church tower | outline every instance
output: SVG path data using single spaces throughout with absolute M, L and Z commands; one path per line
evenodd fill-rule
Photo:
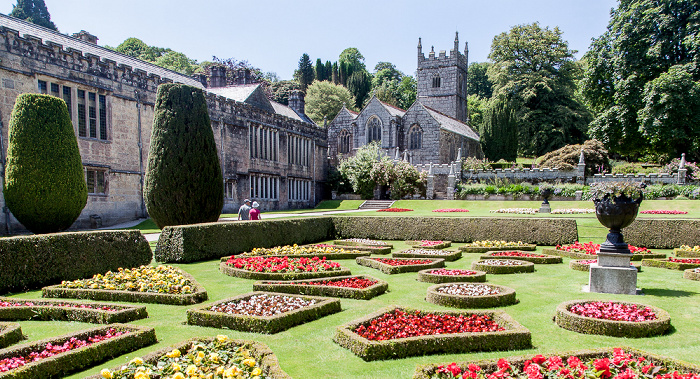
M 458 32 L 456 33 L 453 47 L 448 57 L 443 49 L 437 57 L 432 46 L 427 59 L 422 51 L 422 46 L 420 37 L 418 44 L 418 60 L 416 76 L 417 84 L 417 98 L 424 105 L 463 122 L 468 123 L 467 97 L 468 63 L 468 46 L 465 42 L 465 49 L 463 55 L 459 50 Z

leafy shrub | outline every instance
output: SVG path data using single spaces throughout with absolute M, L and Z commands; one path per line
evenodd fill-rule
M 577 165 L 579 161 L 581 151 L 583 150 L 586 166 L 586 175 L 590 176 L 601 171 L 608 172 L 611 167 L 608 157 L 608 153 L 601 142 L 596 140 L 588 140 L 582 145 L 578 144 L 565 146 L 559 149 L 546 154 L 540 158 L 539 165 L 541 167 L 557 168 L 563 170 L 573 170 Z
M 686 180 L 700 180 L 700 169 L 695 162 L 685 162 L 686 174 Z M 680 162 L 680 158 L 675 158 L 668 164 L 660 169 L 660 172 L 673 174 L 677 174 L 679 168 Z
M 146 173 L 144 192 L 145 203 L 150 216 L 159 228 L 167 226 L 217 221 L 223 206 L 223 180 L 213 133 L 209 119 L 207 105 L 202 90 L 181 84 L 163 84 L 158 87 L 156 98 L 155 113 Z
M 4 187 L 4 196 L 8 207 L 20 223 L 34 233 L 47 233 L 60 231 L 69 228 L 80 214 L 87 201 L 87 189 L 78 145 L 66 105 L 64 101 L 53 96 L 34 94 L 22 94 L 17 97 L 11 116 L 9 128 L 9 140 Z
M 463 160 L 462 167 L 463 170 L 488 170 L 492 169 L 491 163 L 486 157 L 483 161 L 475 157 L 468 157 Z

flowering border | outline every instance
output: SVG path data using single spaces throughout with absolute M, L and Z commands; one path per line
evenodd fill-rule
M 235 339 L 236 340 L 230 340 L 238 346 L 247 345 L 247 349 L 252 357 L 258 362 L 264 373 L 269 377 L 277 379 L 292 379 L 289 375 L 281 369 L 279 362 L 273 351 L 265 344 L 256 341 Z M 176 349 L 181 351 L 190 350 L 194 344 L 200 343 L 207 344 L 215 340 L 215 337 L 196 337 L 187 340 L 153 352 L 142 357 L 143 361 L 150 364 L 156 364 L 161 357 Z M 103 375 L 98 374 L 85 378 L 87 379 L 104 379 Z M 110 371 L 116 371 L 120 369 L 122 365 L 110 369 Z
M 651 308 L 656 315 L 658 319 L 638 322 L 619 321 L 593 318 L 575 314 L 569 311 L 570 307 L 576 304 L 586 304 L 594 300 L 573 300 L 562 303 L 557 306 L 554 320 L 557 325 L 565 329 L 584 334 L 595 334 L 616 337 L 635 338 L 650 337 L 660 335 L 666 332 L 670 326 L 671 319 L 669 313 L 660 308 L 643 304 L 629 302 L 615 301 L 615 303 L 621 304 L 647 307 Z
M 443 249 L 451 246 L 451 241 L 442 241 L 442 243 L 434 245 L 428 246 L 421 246 L 421 241 L 409 240 L 411 241 L 405 241 L 405 243 L 413 248 L 428 249 Z
M 128 331 L 128 333 L 91 344 L 91 345 L 60 353 L 48 358 L 37 361 L 29 362 L 21 368 L 21 373 L 11 371 L 6 373 L 17 374 L 16 378 L 36 378 L 59 377 L 77 371 L 82 370 L 113 358 L 142 348 L 156 343 L 157 339 L 154 328 L 123 324 L 110 324 L 43 340 L 24 344 L 5 349 L 0 351 L 0 359 L 21 355 L 27 355 L 32 352 L 43 350 L 49 343 L 53 345 L 61 345 L 72 338 L 85 339 L 99 333 L 105 333 L 111 328 L 121 331 Z
M 698 251 L 689 250 L 685 250 L 678 248 L 677 248 L 673 250 L 675 256 L 679 258 L 700 258 L 700 252 Z
M 455 295 L 443 293 L 436 291 L 441 287 L 448 285 L 452 285 L 455 283 L 444 283 L 432 286 L 427 289 L 427 294 L 426 301 L 435 304 L 448 307 L 461 308 L 491 308 L 512 305 L 518 303 L 515 290 L 511 288 L 503 286 L 491 284 L 485 284 L 486 286 L 498 288 L 502 291 L 496 295 L 476 296 Z
M 392 253 L 392 258 L 439 258 L 449 262 L 459 260 L 462 256 L 462 251 L 449 251 L 445 250 L 448 254 L 441 255 L 433 254 L 407 253 L 409 251 L 415 249 L 409 249 L 401 251 Z M 434 250 L 441 250 L 439 249 L 431 249 Z M 423 249 L 422 247 L 419 249 Z
M 256 295 L 279 295 L 286 296 L 290 294 L 256 291 L 225 299 L 209 304 L 187 310 L 187 323 L 191 325 L 218 328 L 225 328 L 239 331 L 272 334 L 286 330 L 294 326 L 315 320 L 330 314 L 341 312 L 341 304 L 339 299 L 301 295 L 296 295 L 306 300 L 317 300 L 316 304 L 291 311 L 272 316 L 256 316 L 207 311 L 207 309 L 220 304 L 238 300 L 244 300 Z
M 543 254 L 555 255 L 563 257 L 568 257 L 574 259 L 593 259 L 598 256 L 595 254 L 589 254 L 570 251 L 560 250 L 555 248 L 551 249 L 547 248 L 542 250 Z M 662 259 L 666 258 L 666 254 L 660 253 L 643 254 L 639 253 L 633 253 L 630 259 L 632 261 L 641 261 L 645 259 Z
M 174 305 L 189 305 L 199 303 L 207 300 L 208 296 L 206 290 L 187 272 L 181 270 L 182 276 L 190 281 L 193 292 L 190 294 L 173 294 L 115 290 L 88 289 L 72 288 L 64 288 L 59 285 L 49 286 L 42 288 L 42 297 L 47 298 L 64 298 L 87 299 L 98 301 L 114 301 L 144 303 L 150 303 Z
M 588 258 L 590 259 L 580 260 L 571 260 L 569 263 L 569 268 L 573 269 L 574 270 L 588 272 L 590 271 L 590 264 L 585 264 L 580 262 L 585 261 L 594 258 Z M 636 268 L 638 272 L 642 272 L 642 268 L 640 264 L 632 264 L 632 266 Z
M 486 282 L 486 272 L 474 270 L 478 273 L 474 275 L 443 275 L 429 274 L 434 269 L 426 269 L 424 270 L 418 271 L 418 276 L 417 280 L 423 282 L 439 284 L 442 283 L 467 282 Z
M 620 348 L 626 352 L 645 357 L 646 360 L 657 365 L 668 365 L 680 370 L 700 372 L 700 366 L 657 355 L 632 348 L 621 346 L 617 347 L 562 352 L 552 354 L 559 356 L 565 361 L 570 357 L 575 356 L 582 360 L 586 360 L 606 357 L 612 354 L 614 349 Z M 495 372 L 499 370 L 497 363 L 500 359 L 489 359 L 485 360 L 460 362 L 455 363 L 461 368 L 467 368 L 471 363 L 481 367 L 484 372 L 488 373 Z M 417 365 L 413 379 L 431 379 L 439 366 L 446 366 L 451 363 L 446 363 L 440 364 L 435 363 L 431 364 Z M 537 354 L 529 354 L 531 355 L 504 357 L 512 366 L 522 368 L 526 361 L 531 361 Z
M 351 275 L 350 270 L 341 266 L 341 270 L 333 271 L 305 272 L 269 273 L 248 271 L 249 270 L 238 269 L 226 264 L 226 261 L 231 257 L 222 257 L 220 265 L 220 271 L 226 275 L 245 279 L 262 280 L 273 280 L 282 281 L 308 279 L 333 277 L 336 276 L 344 276 Z
M 311 285 L 295 284 L 296 281 L 280 281 L 274 282 L 260 281 L 253 284 L 253 291 L 267 291 L 316 296 L 325 296 L 346 298 L 362 300 L 368 300 L 376 296 L 383 294 L 388 288 L 388 282 L 366 275 L 360 276 L 343 276 L 309 280 L 308 281 L 340 280 L 355 277 L 378 281 L 373 285 L 364 289 L 356 288 L 340 287 Z
M 4 301 L 19 302 L 30 302 L 35 305 L 30 306 L 24 305 L 20 306 L 0 307 L 0 320 L 31 320 L 54 321 L 69 321 L 93 323 L 100 324 L 121 323 L 125 323 L 140 319 L 148 318 L 148 314 L 145 306 L 99 303 L 86 303 L 57 300 L 46 300 L 24 299 L 0 297 L 0 302 Z M 81 308 L 66 306 L 55 306 L 49 305 L 55 303 L 78 305 L 87 305 L 99 307 L 107 306 L 116 310 L 105 310 L 90 308 Z
M 503 252 L 506 250 L 499 250 L 497 251 L 490 251 L 480 256 L 480 259 L 510 259 L 526 261 L 537 264 L 555 264 L 562 263 L 563 261 L 561 256 L 557 256 L 544 254 L 538 254 L 545 256 L 541 257 L 515 256 L 497 256 L 492 254 Z M 517 250 L 509 250 L 511 251 L 521 253 L 530 253 L 525 251 Z
M 427 259 L 432 261 L 432 263 L 426 264 L 421 264 L 398 266 L 389 265 L 367 257 L 358 257 L 355 262 L 360 265 L 372 268 L 377 269 L 386 274 L 396 274 L 419 271 L 424 269 L 445 267 L 445 260 L 441 258 L 420 258 L 423 259 Z M 411 258 L 394 258 L 399 260 L 408 259 L 413 259 Z
M 689 263 L 671 262 L 667 260 L 663 259 L 642 259 L 642 266 L 662 268 L 673 270 L 678 270 L 683 271 L 689 269 L 700 268 L 700 264 Z
M 695 270 L 693 269 L 686 269 L 688 270 L 684 270 L 684 275 L 682 276 L 686 279 L 700 281 L 700 272 L 695 272 Z
M 389 254 L 394 246 L 373 246 L 357 244 L 358 245 L 343 244 L 339 244 L 335 243 L 333 244 L 325 244 L 335 248 L 349 250 L 349 249 L 361 251 L 366 253 L 360 255 L 356 254 L 351 257 L 349 253 L 347 256 L 347 259 L 353 259 L 359 256 L 367 256 L 371 254 Z M 332 259 L 331 256 L 326 255 L 327 259 Z M 311 244 L 305 246 L 313 246 L 318 244 Z M 347 255 L 338 255 L 344 257 Z
M 351 241 L 341 239 L 339 240 L 334 240 L 332 244 L 339 245 L 362 246 L 371 247 L 387 247 L 391 249 L 394 247 L 393 244 L 387 243 L 382 241 L 378 241 L 376 242 L 381 242 L 381 244 L 368 244 L 359 242 Z
M 394 305 L 380 310 L 369 315 L 337 327 L 333 341 L 366 361 L 405 358 L 405 357 L 446 353 L 451 354 L 478 351 L 499 351 L 525 349 L 532 347 L 530 331 L 521 325 L 505 312 L 499 310 L 487 311 L 419 311 L 435 314 L 444 314 L 458 316 L 464 314 L 488 315 L 506 331 L 431 335 L 403 338 L 381 341 L 372 341 L 360 336 L 352 331 L 359 326 L 394 310 L 401 309 L 410 313 L 417 310 Z
M 314 257 L 325 258 L 331 260 L 354 259 L 360 256 L 368 256 L 372 254 L 372 251 L 360 248 L 352 247 L 353 250 L 358 250 L 357 252 L 353 252 L 350 250 L 351 246 L 337 246 L 329 245 L 330 247 L 344 249 L 346 253 L 323 253 L 299 254 L 283 255 L 285 254 L 257 255 L 237 255 L 240 257 L 253 257 L 276 258 L 288 257 L 291 258 L 316 258 Z M 302 247 L 311 247 L 318 244 L 303 245 Z M 230 256 L 220 258 L 224 261 L 224 258 L 228 259 Z
M 0 349 L 7 347 L 20 341 L 24 338 L 22 333 L 20 323 L 0 322 Z
M 500 247 L 475 247 L 463 246 L 459 247 L 459 250 L 465 253 L 479 254 L 483 254 L 492 251 L 516 250 L 525 251 L 535 251 L 538 245 L 533 244 L 530 244 L 522 246 L 513 245 Z
M 483 261 L 474 261 L 471 266 L 472 270 L 477 270 L 486 272 L 488 274 L 497 274 L 495 275 L 504 274 L 527 273 L 533 273 L 535 269 L 534 263 L 525 261 L 521 261 L 525 264 L 520 265 L 508 266 L 501 266 L 489 265 L 481 263 Z

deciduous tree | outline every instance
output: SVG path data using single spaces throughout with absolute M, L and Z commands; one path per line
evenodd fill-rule
M 310 85 L 307 89 L 305 100 L 305 112 L 311 119 L 319 125 L 322 125 L 324 118 L 329 121 L 333 120 L 337 114 L 341 109 L 343 105 L 351 109 L 355 103 L 352 94 L 345 87 L 325 81 L 316 81 Z

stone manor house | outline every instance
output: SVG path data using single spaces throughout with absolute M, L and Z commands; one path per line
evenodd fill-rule
M 0 175 L 4 180 L 4 169 L 7 150 L 9 118 L 16 98 L 20 93 L 47 93 L 64 99 L 68 107 L 79 144 L 89 194 L 87 204 L 74 226 L 81 227 L 107 226 L 146 216 L 142 193 L 154 112 L 156 89 L 159 84 L 171 81 L 204 88 L 225 182 L 225 213 L 235 213 L 244 198 L 256 199 L 264 210 L 310 207 L 320 201 L 328 163 L 326 131 L 312 122 L 304 113 L 304 100 L 300 93 L 291 94 L 289 107 L 268 100 L 259 84 L 249 84 L 249 76 L 243 71 L 236 73 L 236 85 L 226 85 L 225 69 L 213 69 L 210 77 L 189 77 L 99 46 L 96 37 L 84 32 L 67 36 L 21 20 L 0 14 Z M 6 207 L 1 195 L 0 234 L 22 228 Z

